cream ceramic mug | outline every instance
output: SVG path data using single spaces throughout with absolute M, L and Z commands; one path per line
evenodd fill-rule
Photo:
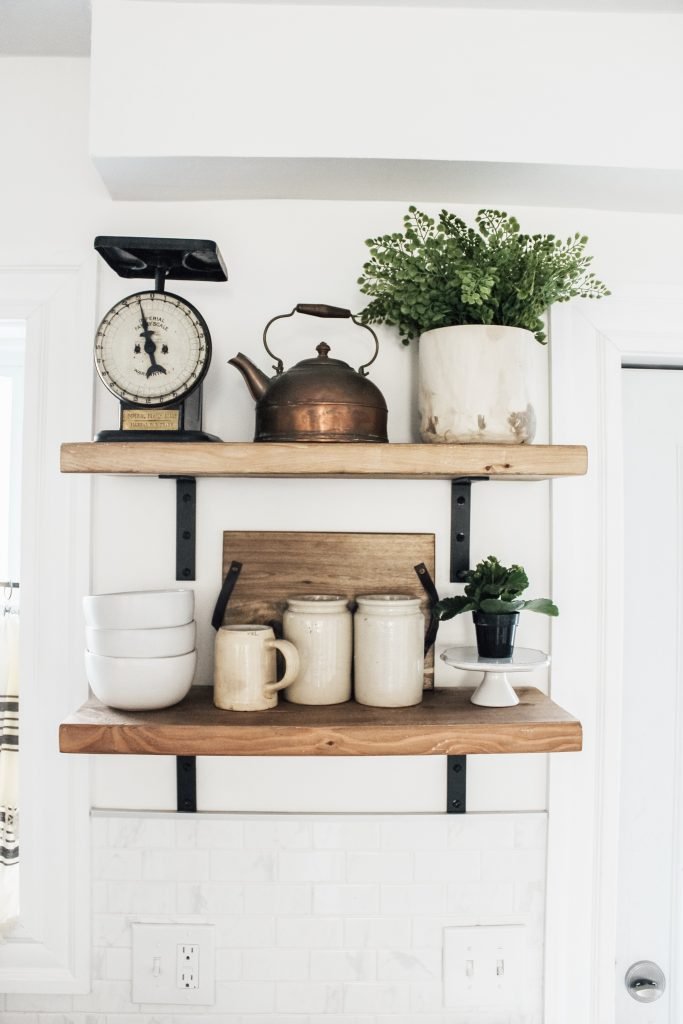
M 277 706 L 277 692 L 294 682 L 299 672 L 299 655 L 294 645 L 289 641 L 276 639 L 272 627 L 256 624 L 222 626 L 217 632 L 215 646 L 214 679 L 214 704 L 221 709 L 239 711 L 265 710 Z M 285 660 L 285 674 L 281 680 L 276 680 L 276 653 L 279 649 Z

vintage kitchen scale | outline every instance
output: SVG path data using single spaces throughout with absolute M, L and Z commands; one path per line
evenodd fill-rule
M 214 241 L 193 239 L 97 236 L 93 245 L 109 266 L 122 278 L 153 278 L 155 288 L 129 295 L 117 302 L 105 315 L 98 328 L 95 341 L 95 364 L 102 383 L 120 402 L 120 424 L 118 430 L 102 430 L 96 436 L 95 441 L 217 441 L 221 439 L 202 431 L 202 384 L 211 362 L 211 338 L 207 324 L 200 312 L 180 295 L 165 291 L 166 279 L 227 282 L 227 272 L 217 245 Z

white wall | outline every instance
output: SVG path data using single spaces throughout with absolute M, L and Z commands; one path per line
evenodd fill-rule
M 266 368 L 259 348 L 265 320 L 301 301 L 322 301 L 359 308 L 362 300 L 354 283 L 364 258 L 363 238 L 399 226 L 406 203 L 304 202 L 112 203 L 91 166 L 87 155 L 88 69 L 87 61 L 6 59 L 0 62 L 0 95 L 16 97 L 4 119 L 4 147 L 14 158 L 2 162 L 3 229 L 0 238 L 0 264 L 48 265 L 89 260 L 95 234 L 139 234 L 216 238 L 231 275 L 226 285 L 192 285 L 179 289 L 206 314 L 214 340 L 214 359 L 206 390 L 206 427 L 228 440 L 248 439 L 253 426 L 252 406 L 240 378 L 225 361 L 240 348 Z M 208 619 L 220 582 L 221 531 L 225 529 L 341 529 L 434 531 L 437 537 L 437 584 L 447 593 L 448 484 L 437 482 L 353 482 L 201 480 L 198 487 L 199 507 L 196 593 L 201 653 L 198 682 L 210 680 L 211 634 Z M 441 812 L 444 805 L 444 763 L 441 758 L 302 760 L 226 759 L 199 761 L 199 808 L 228 811 L 354 811 Z M 174 492 L 170 481 L 94 478 L 92 586 L 94 590 L 174 585 Z M 683 268 L 679 241 L 683 218 L 531 208 L 515 210 L 525 228 L 567 233 L 578 229 L 589 234 L 597 272 L 616 290 L 679 282 Z M 488 483 L 475 487 L 472 558 L 494 552 L 527 565 L 535 594 L 549 594 L 549 485 Z M 167 809 L 174 806 L 174 766 L 171 758 L 93 757 L 93 807 Z M 470 758 L 470 809 L 534 811 L 545 809 L 546 756 Z M 402 348 L 390 330 L 381 331 L 382 353 L 371 375 L 388 397 L 391 441 L 412 439 L 415 350 Z M 280 348 L 291 361 L 308 355 L 321 334 L 317 322 L 280 333 Z M 2 1021 L 34 1011 L 86 1013 L 86 1007 L 13 998 Z M 99 280 L 99 314 L 132 288 L 102 265 Z M 532 647 L 548 643 L 548 622 L 530 615 L 521 625 L 521 640 Z M 364 343 L 335 327 L 334 352 L 355 364 Z M 115 426 L 114 403 L 99 389 L 97 426 Z M 444 627 L 440 642 L 464 636 L 468 624 L 456 622 Z M 101 870 L 95 878 L 95 899 L 115 880 Z M 538 996 L 542 980 L 536 973 L 531 987 Z M 282 1019 L 303 1024 L 307 1014 Z M 118 1005 L 92 1007 L 100 1014 Z M 541 376 L 545 353 L 538 348 Z M 442 665 L 440 682 L 450 678 Z M 126 832 L 116 839 L 126 848 Z M 561 615 L 552 630 L 563 629 Z M 356 1018 L 369 1024 L 373 1014 Z

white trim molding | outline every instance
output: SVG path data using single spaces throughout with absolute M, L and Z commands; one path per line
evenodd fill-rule
M 582 719 L 585 749 L 581 755 L 554 755 L 550 758 L 546 952 L 545 1020 L 550 1024 L 609 1024 L 615 1020 L 615 976 L 623 631 L 623 581 L 624 559 L 621 378 L 622 365 L 683 366 L 683 289 L 639 289 L 635 298 L 625 290 L 604 301 L 554 307 L 551 317 L 551 427 L 553 443 L 585 443 L 589 450 L 589 470 L 585 479 L 552 482 L 553 595 L 562 612 L 554 630 L 551 696 Z
M 91 438 L 93 409 L 92 339 L 94 330 L 95 272 L 94 259 L 82 267 L 0 267 L 0 318 L 14 318 L 26 321 L 26 347 L 22 482 L 20 788 L 20 925 L 0 945 L 0 993 L 87 993 L 90 985 L 90 901 L 88 764 L 86 758 L 70 758 L 58 752 L 58 723 L 88 695 L 82 660 L 83 634 L 79 599 L 89 585 L 90 480 L 72 481 L 59 473 L 59 445 L 64 438 Z

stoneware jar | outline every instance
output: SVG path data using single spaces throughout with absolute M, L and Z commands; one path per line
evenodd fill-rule
M 354 621 L 354 682 L 355 698 L 358 703 L 381 707 L 398 707 L 415 705 L 422 701 L 424 666 L 424 621 L 418 598 L 403 595 L 377 594 L 357 597 L 358 608 Z
M 296 648 L 287 640 L 277 640 L 271 627 L 257 624 L 223 626 L 216 632 L 214 672 L 214 705 L 221 709 L 237 711 L 253 711 L 270 709 L 277 705 L 278 691 L 290 685 L 296 678 L 299 667 L 299 660 Z M 285 660 L 285 674 L 281 680 L 276 680 L 276 653 L 279 649 Z
M 298 704 L 317 705 L 336 704 L 350 700 L 352 689 L 351 671 L 352 667 L 352 618 L 346 597 L 335 595 L 312 595 L 291 596 L 283 618 L 283 635 L 296 646 L 300 659 L 300 669 L 296 681 L 289 686 L 284 695 L 287 700 Z

